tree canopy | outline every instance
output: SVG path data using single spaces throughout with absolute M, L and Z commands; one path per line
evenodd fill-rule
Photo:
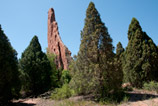
M 1 24 L 0 26 L 0 105 L 2 105 L 2 104 L 7 102 L 13 98 L 13 97 L 17 97 L 19 94 L 20 86 L 19 75 L 18 68 L 17 53 L 13 48 L 7 37 L 4 33 L 1 27 Z
M 157 66 L 158 58 L 158 50 L 156 46 L 150 37 L 144 32 L 143 32 L 141 27 L 137 19 L 135 18 L 133 18 L 130 25 L 129 24 L 128 37 L 128 41 L 129 39 L 128 45 L 124 54 L 125 60 L 124 66 L 123 67 L 125 78 L 125 80 L 130 82 L 133 86 L 138 87 L 142 87 L 143 83 L 147 81 L 156 80 L 158 79 L 158 64 Z
M 117 73 L 115 69 L 116 68 L 114 64 L 113 65 L 114 57 L 112 41 L 112 40 L 108 32 L 108 30 L 104 23 L 101 20 L 100 15 L 95 7 L 94 3 L 92 2 L 91 2 L 88 7 L 86 13 L 85 24 L 83 29 L 81 32 L 81 39 L 80 50 L 79 50 L 77 58 L 74 64 L 75 69 L 75 74 L 72 79 L 70 83 L 70 84 L 74 85 L 74 87 L 79 94 L 84 94 L 93 93 L 100 96 L 107 96 L 110 90 L 114 90 L 114 91 L 119 89 L 121 85 L 121 79 L 123 78 L 115 77 Z M 120 83 L 116 83 L 116 79 L 118 82 Z
M 51 69 L 50 64 L 45 53 L 42 52 L 40 44 L 37 36 L 34 36 L 31 41 L 29 45 L 22 54 L 21 59 L 19 61 L 19 66 L 20 70 L 23 74 L 24 79 L 23 80 L 23 89 L 27 92 L 31 94 L 36 95 L 45 91 L 49 89 L 51 84 L 51 80 L 50 77 L 51 73 L 50 71 Z

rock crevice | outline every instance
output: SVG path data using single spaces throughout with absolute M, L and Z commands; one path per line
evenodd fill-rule
M 53 8 L 50 8 L 48 12 L 48 49 L 49 53 L 52 53 L 56 55 L 55 63 L 56 63 L 58 69 L 62 68 L 61 69 L 67 70 L 69 65 L 72 58 L 71 56 L 71 52 L 68 49 L 64 44 L 61 39 L 59 34 L 58 27 L 57 23 L 55 19 L 55 13 Z

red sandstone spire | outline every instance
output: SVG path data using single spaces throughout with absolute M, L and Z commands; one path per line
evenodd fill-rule
M 48 21 L 52 22 L 55 21 L 55 13 L 53 8 L 50 8 L 48 12 Z
M 60 37 L 58 30 L 58 26 L 56 21 L 55 20 L 55 13 L 53 8 L 50 8 L 48 12 L 48 50 L 50 53 L 54 53 L 56 55 L 56 59 L 55 61 L 58 69 L 61 68 L 67 70 L 69 65 L 72 58 L 71 57 L 71 53 L 68 49 L 63 43 Z

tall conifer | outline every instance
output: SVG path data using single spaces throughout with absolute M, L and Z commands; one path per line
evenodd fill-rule
M 50 70 L 50 64 L 45 53 L 42 52 L 40 44 L 38 40 L 37 36 L 34 36 L 29 45 L 22 54 L 22 56 L 19 62 L 19 67 L 25 78 L 23 81 L 23 90 L 24 90 L 28 93 L 30 93 L 34 95 L 38 95 L 38 94 L 43 92 L 49 89 L 49 88 L 51 84 L 50 75 L 51 75 Z
M 118 42 L 116 50 L 116 55 L 119 56 L 124 52 L 124 48 L 122 46 L 121 42 Z
M 79 93 L 84 94 L 91 93 L 95 93 L 98 95 L 103 96 L 107 96 L 109 92 L 113 89 L 118 88 L 120 87 L 119 83 L 115 83 L 116 79 L 116 75 L 113 62 L 114 61 L 114 57 L 112 41 L 107 29 L 104 24 L 101 20 L 100 15 L 96 9 L 94 3 L 91 2 L 88 7 L 87 11 L 86 12 L 85 24 L 83 29 L 81 32 L 81 41 L 80 48 L 75 65 L 76 70 L 75 75 L 72 79 L 71 83 L 73 83 Z
M 11 45 L 7 37 L 4 33 L 0 25 L 0 105 L 5 105 L 2 103 L 5 103 L 12 99 L 14 96 L 18 96 L 18 95 L 20 88 L 19 74 L 18 70 L 17 61 L 17 54 L 16 52 Z
M 154 43 L 150 37 L 144 32 L 143 32 L 141 27 L 137 19 L 135 18 L 133 18 L 130 25 L 129 24 L 128 37 L 129 42 L 125 52 L 124 54 L 125 58 L 124 68 L 125 80 L 130 82 L 133 86 L 138 87 L 142 87 L 143 83 L 147 81 L 156 80 L 158 79 L 158 64 L 157 66 L 158 58 L 158 53 L 156 45 Z

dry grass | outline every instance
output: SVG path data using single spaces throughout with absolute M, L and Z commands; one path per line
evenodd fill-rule
M 64 100 L 61 102 L 55 102 L 55 104 L 53 105 L 58 106 L 101 106 L 99 105 L 98 105 L 95 103 L 91 101 L 74 101 L 68 100 Z

